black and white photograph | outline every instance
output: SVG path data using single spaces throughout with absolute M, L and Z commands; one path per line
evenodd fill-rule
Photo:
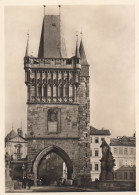
M 5 193 L 30 193 L 53 192 L 136 192 L 136 117 L 135 84 L 136 80 L 135 63 L 135 34 L 136 30 L 135 25 L 135 4 L 128 1 L 113 4 L 102 1 L 98 3 L 79 1 L 75 3 L 60 1 L 51 1 L 34 1 L 38 3 L 18 3 L 18 2 L 3 4 L 3 51 L 4 55 L 3 74 L 3 95 L 4 99 L 3 104 L 4 114 L 2 131 L 4 132 L 2 138 L 4 145 L 4 170 L 5 174 L 3 177 L 5 188 Z

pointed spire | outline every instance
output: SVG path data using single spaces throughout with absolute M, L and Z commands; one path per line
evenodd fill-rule
M 27 43 L 26 50 L 25 57 L 29 57 L 29 33 L 27 33 Z
M 63 34 L 62 35 L 61 21 L 59 15 L 45 15 L 42 26 L 42 30 L 41 33 L 39 49 L 38 54 L 38 58 L 66 58 L 67 56 L 66 51 L 66 47 Z
M 76 35 L 77 38 L 76 43 L 76 47 L 75 54 L 76 58 L 80 58 L 79 50 L 78 45 L 78 35 Z
M 88 65 L 88 62 L 87 61 L 85 52 L 82 39 L 82 31 L 81 33 L 81 40 L 79 49 L 80 57 L 80 64 L 83 65 Z

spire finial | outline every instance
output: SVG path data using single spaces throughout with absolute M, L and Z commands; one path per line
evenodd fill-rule
M 76 32 L 76 48 L 75 55 L 77 58 L 81 58 L 79 57 L 80 55 L 79 54 L 78 41 L 78 34 L 77 33 L 79 32 Z
M 44 17 L 45 15 L 45 9 L 46 5 L 43 5 L 44 9 Z
M 81 41 L 82 39 L 82 33 L 83 35 L 82 31 L 82 29 L 80 33 L 81 35 Z
M 27 38 L 27 43 L 25 56 L 26 57 L 30 56 L 29 55 L 29 44 L 28 46 L 29 42 L 29 31 L 28 29 Z
M 60 13 L 61 9 L 60 11 L 61 5 L 58 5 L 59 9 L 59 15 L 60 17 Z
M 21 121 L 21 131 L 22 129 L 22 119 Z

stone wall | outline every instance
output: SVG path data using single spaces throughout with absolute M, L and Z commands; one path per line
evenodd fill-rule
M 67 137 L 65 138 L 72 137 L 78 137 L 78 105 L 76 104 L 67 105 L 57 104 L 30 104 L 28 105 L 27 118 L 28 122 L 27 126 L 28 130 L 28 137 L 51 137 Z M 58 133 L 51 133 L 48 131 L 47 118 L 47 110 L 51 108 L 55 108 L 60 110 L 60 120 L 59 118 L 60 127 Z

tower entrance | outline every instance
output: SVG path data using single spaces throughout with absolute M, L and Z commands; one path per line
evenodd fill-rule
M 73 168 L 71 161 L 69 157 L 64 150 L 56 146 L 51 146 L 47 148 L 46 148 L 42 151 L 39 153 L 34 162 L 33 169 L 34 174 L 34 178 L 35 184 L 40 185 L 48 185 L 55 184 L 61 180 L 66 179 L 70 179 L 72 178 Z

